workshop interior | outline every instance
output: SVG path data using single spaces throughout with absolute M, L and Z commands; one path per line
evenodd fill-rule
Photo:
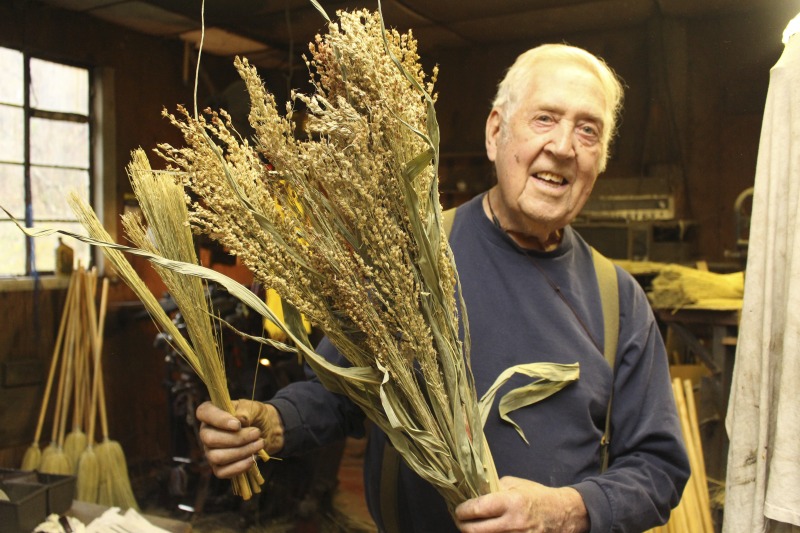
M 798 179 L 797 150 L 798 62 L 791 63 L 791 22 L 800 11 L 799 0 L 317 0 L 182 0 L 8 0 L 0 5 L 0 248 L 0 532 L 63 531 L 67 516 L 97 531 L 248 532 L 378 532 L 365 503 L 363 473 L 366 439 L 349 437 L 299 457 L 254 462 L 260 481 L 246 499 L 230 480 L 216 478 L 204 454 L 196 408 L 214 396 L 185 348 L 194 319 L 148 256 L 127 252 L 150 241 L 130 238 L 127 221 L 147 210 L 130 178 L 132 161 L 140 150 L 158 170 L 182 168 L 176 148 L 186 141 L 174 123 L 208 109 L 222 112 L 235 136 L 253 136 L 248 89 L 233 62 L 245 57 L 282 112 L 293 105 L 291 120 L 300 132 L 310 112 L 294 99 L 295 93 L 313 93 L 309 45 L 327 31 L 338 10 L 379 10 L 386 27 L 414 34 L 419 63 L 428 74 L 436 69 L 435 98 L 438 150 L 426 163 L 437 166 L 437 195 L 442 211 L 458 206 L 492 188 L 496 179 L 485 149 L 485 123 L 499 81 L 519 53 L 543 43 L 570 43 L 603 58 L 624 82 L 623 110 L 605 169 L 572 227 L 591 245 L 636 279 L 646 294 L 663 338 L 692 471 L 682 502 L 659 532 L 749 531 L 732 526 L 729 461 L 737 454 L 731 431 L 754 432 L 752 454 L 766 480 L 798 478 L 766 457 L 800 427 L 780 423 L 782 411 L 793 411 L 788 379 L 796 374 L 794 298 L 800 274 L 792 264 Z M 245 303 L 230 286 L 244 287 L 264 308 L 298 324 L 301 317 L 218 240 L 195 233 L 192 245 L 199 266 L 224 276 L 225 282 L 189 275 L 203 290 L 201 321 L 211 315 L 209 336 L 217 342 L 225 398 L 268 400 L 287 384 L 309 379 L 302 349 L 284 350 L 296 340 Z M 738 421 L 734 404 L 752 396 L 761 400 L 760 413 Z M 103 247 L 74 236 L 85 235 L 127 247 L 119 264 Z M 769 492 L 762 487 L 748 501 L 771 522 Z M 298 326 L 312 347 L 325 335 L 313 320 Z M 103 459 L 92 481 L 81 480 L 78 463 Z M 75 204 L 87 205 L 101 229 L 91 235 Z M 113 497 L 88 496 L 86 483 L 108 485 Z M 758 311 L 760 324 L 745 328 L 744 320 Z M 736 376 L 747 355 L 750 375 Z M 33 448 L 40 460 L 28 463 Z M 793 527 L 800 527 L 800 506 Z

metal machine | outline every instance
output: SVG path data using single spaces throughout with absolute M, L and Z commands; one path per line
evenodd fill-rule
M 610 258 L 648 261 L 688 261 L 694 259 L 694 222 L 676 218 L 676 198 L 666 179 L 651 177 L 639 178 L 602 178 L 597 181 L 592 195 L 579 216 L 572 225 L 591 245 Z

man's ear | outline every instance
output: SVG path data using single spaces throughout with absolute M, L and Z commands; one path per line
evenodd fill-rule
M 496 157 L 497 149 L 497 144 L 501 131 L 503 119 L 499 109 L 494 107 L 487 118 L 485 130 L 485 145 L 488 159 L 494 162 Z

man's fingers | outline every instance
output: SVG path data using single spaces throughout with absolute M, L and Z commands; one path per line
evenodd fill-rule
M 215 406 L 210 402 L 204 402 L 196 409 L 196 417 L 203 423 L 210 426 L 231 431 L 238 431 L 242 425 L 238 419 L 225 411 Z
M 259 452 L 263 447 L 263 441 L 259 439 L 249 444 L 238 448 L 229 448 L 207 449 L 205 453 L 215 475 L 220 478 L 231 478 L 239 474 L 246 472 L 252 465 L 254 460 L 253 456 Z
M 204 423 L 201 427 L 200 432 L 200 439 L 207 449 L 236 448 L 251 444 L 257 440 L 261 440 L 261 433 L 259 429 L 254 427 L 244 428 L 238 431 L 226 431 L 217 429 Z

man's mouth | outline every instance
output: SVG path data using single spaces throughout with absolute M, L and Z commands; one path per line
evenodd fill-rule
M 563 185 L 567 184 L 567 180 L 562 176 L 548 172 L 540 172 L 533 174 L 533 177 L 539 180 L 555 185 Z

